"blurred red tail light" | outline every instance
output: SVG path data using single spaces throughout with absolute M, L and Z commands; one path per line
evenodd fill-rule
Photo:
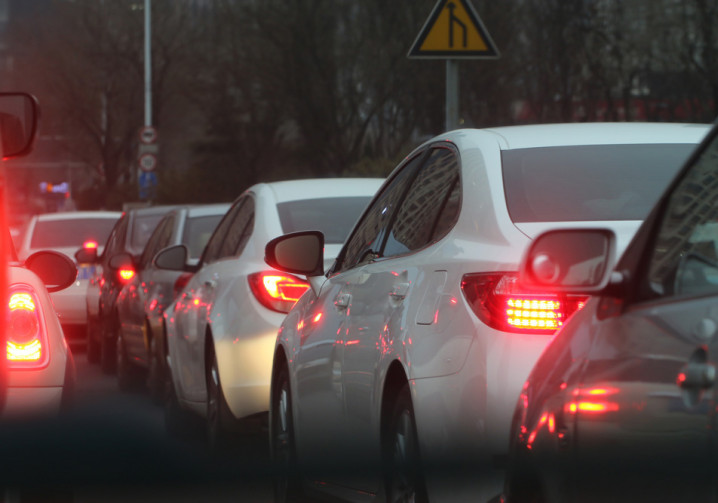
M 9 368 L 37 368 L 44 367 L 47 363 L 49 358 L 46 331 L 36 295 L 33 289 L 27 285 L 14 285 L 10 290 L 8 305 L 7 359 Z
M 297 301 L 309 288 L 309 283 L 297 277 L 275 271 L 265 271 L 252 274 L 248 277 L 251 290 L 259 302 L 269 309 L 284 313 L 288 313 Z
M 584 305 L 588 297 L 545 294 L 521 291 L 518 287 L 516 273 L 472 273 L 463 276 L 461 286 L 463 294 L 479 319 L 487 325 L 498 330 L 517 333 L 539 333 L 552 334 L 565 323 L 569 316 Z
M 98 245 L 97 241 L 89 240 L 83 243 L 83 248 L 86 249 L 97 249 Z
M 130 282 L 134 278 L 135 274 L 135 270 L 131 267 L 121 267 L 117 272 L 119 281 L 125 284 Z

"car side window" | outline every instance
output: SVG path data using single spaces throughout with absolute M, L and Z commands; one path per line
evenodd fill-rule
M 242 197 L 236 201 L 228 211 L 215 229 L 206 246 L 202 256 L 201 262 L 206 263 L 213 262 L 221 257 L 221 250 L 226 237 L 246 198 Z
M 345 245 L 340 256 L 341 261 L 339 265 L 341 270 L 349 269 L 369 259 L 378 256 L 385 229 L 391 220 L 394 211 L 404 197 L 407 188 L 413 179 L 416 171 L 426 156 L 423 151 L 404 164 L 384 189 L 372 202 Z
M 127 231 L 128 223 L 128 218 L 125 214 L 118 222 L 108 239 L 107 244 L 103 252 L 104 257 L 109 257 L 123 249 L 125 235 Z
M 155 254 L 165 246 L 162 245 L 170 239 L 167 236 L 167 229 L 171 229 L 173 218 L 168 215 L 160 222 L 148 241 L 143 251 L 140 261 L 141 266 L 145 268 L 149 266 Z
M 428 158 L 422 166 L 397 212 L 386 241 L 382 256 L 389 257 L 415 251 L 444 236 L 454 224 L 458 210 L 458 192 L 459 166 L 457 156 L 451 148 L 433 148 Z M 436 228 L 439 223 L 442 228 Z
M 718 293 L 718 139 L 714 138 L 676 187 L 671 194 L 659 227 L 652 257 L 649 266 L 649 282 L 654 294 L 662 296 L 678 296 L 702 294 L 710 292 Z
M 252 232 L 254 220 L 254 201 L 251 196 L 247 196 L 232 224 L 228 231 L 220 252 L 220 257 L 236 256 L 240 254 Z

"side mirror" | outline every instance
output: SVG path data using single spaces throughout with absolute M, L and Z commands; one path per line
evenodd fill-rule
M 320 276 L 324 274 L 323 263 L 324 235 L 318 231 L 300 231 L 275 238 L 268 242 L 265 248 L 265 262 L 272 267 L 285 272 L 304 275 L 309 277 L 314 276 Z
M 519 282 L 525 287 L 547 291 L 569 293 L 597 293 L 603 290 L 609 282 L 614 262 L 616 237 L 612 230 L 605 229 L 564 229 L 550 231 L 540 234 L 530 245 L 520 265 L 519 274 Z
M 49 292 L 54 292 L 62 290 L 68 287 L 75 282 L 77 275 L 77 268 L 74 262 L 68 257 L 61 253 L 52 251 L 40 251 L 29 256 L 25 262 L 25 267 L 33 272 L 42 280 Z
M 74 255 L 75 258 L 78 264 L 94 264 L 98 262 L 97 248 L 80 248 Z
M 39 116 L 39 107 L 35 97 L 26 93 L 0 93 L 0 142 L 4 159 L 22 156 L 31 152 L 36 135 Z
M 112 270 L 117 270 L 129 267 L 134 269 L 134 261 L 132 255 L 128 253 L 121 252 L 111 256 L 108 265 Z
M 186 267 L 187 258 L 189 254 L 188 249 L 184 244 L 171 246 L 160 251 L 154 257 L 153 262 L 156 267 L 162 269 L 176 271 L 184 271 Z

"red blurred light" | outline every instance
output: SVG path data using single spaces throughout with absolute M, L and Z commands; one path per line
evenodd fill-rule
M 119 277 L 121 282 L 126 283 L 130 281 L 134 278 L 135 274 L 135 272 L 133 268 L 125 267 L 127 268 L 122 268 L 118 270 L 118 275 Z
M 30 287 L 23 285 L 11 287 L 8 303 L 8 315 L 6 357 L 10 367 L 29 368 L 37 368 L 46 365 L 49 357 L 46 350 L 47 338 L 37 298 Z
M 83 248 L 86 249 L 97 249 L 98 245 L 97 241 L 89 240 L 83 243 Z
M 249 275 L 248 280 L 252 291 L 259 302 L 269 309 L 284 313 L 288 313 L 301 296 L 309 289 L 309 283 L 295 276 L 280 273 L 276 271 L 264 271 Z
M 461 284 L 462 292 L 479 319 L 489 326 L 498 330 L 520 333 L 541 333 L 552 334 L 565 323 L 569 316 L 585 303 L 586 297 L 564 296 L 523 292 L 518 289 L 516 273 L 474 273 L 464 275 Z

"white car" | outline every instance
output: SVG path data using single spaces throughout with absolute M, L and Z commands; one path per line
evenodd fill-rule
M 289 181 L 257 184 L 249 188 L 235 201 L 210 238 L 194 275 L 176 301 L 164 313 L 166 324 L 167 362 L 173 384 L 166 405 L 168 429 L 183 425 L 182 411 L 193 411 L 206 418 L 210 446 L 221 446 L 224 435 L 238 427 L 261 427 L 269 407 L 269 393 L 271 366 L 277 330 L 287 312 L 309 286 L 303 279 L 268 268 L 264 260 L 265 246 L 269 240 L 288 232 L 318 228 L 326 235 L 326 256 L 334 257 L 352 226 L 381 184 L 383 179 L 357 179 L 345 178 Z M 169 247 L 155 257 L 155 264 L 160 267 L 185 269 L 184 256 L 176 247 Z M 173 267 L 170 258 L 181 258 Z
M 506 458 L 512 414 L 526 376 L 556 330 L 586 297 L 552 296 L 550 292 L 520 290 L 516 283 L 519 261 L 532 238 L 546 228 L 573 226 L 611 228 L 622 250 L 675 174 L 710 127 L 706 125 L 583 123 L 579 124 L 519 126 L 480 130 L 459 130 L 438 136 L 417 148 L 394 170 L 353 230 L 333 266 L 326 273 L 315 266 L 322 262 L 321 234 L 308 232 L 281 237 L 268 244 L 266 255 L 269 266 L 309 277 L 313 290 L 302 297 L 284 319 L 277 338 L 273 366 L 270 411 L 270 437 L 274 459 L 288 471 L 276 483 L 277 501 L 291 500 L 302 492 L 317 490 L 360 502 L 376 496 L 391 501 L 448 501 L 465 498 L 472 502 L 501 492 L 502 474 L 494 470 Z
M 85 247 L 96 248 L 100 253 L 113 227 L 122 214 L 121 212 L 105 211 L 77 211 L 35 215 L 29 222 L 18 248 L 18 256 L 22 261 L 38 250 L 53 250 L 64 254 L 73 260 L 78 249 Z M 67 339 L 71 344 L 84 343 L 86 339 L 87 323 L 87 304 L 86 300 L 89 280 L 94 274 L 96 267 L 92 264 L 78 264 L 78 272 L 76 280 L 70 287 L 52 294 L 53 301 Z
M 37 251 L 22 264 L 11 250 L 8 272 L 8 295 L 6 307 L 7 369 L 7 395 L 2 415 L 4 419 L 22 420 L 29 417 L 55 415 L 68 405 L 72 397 L 75 380 L 75 367 L 72 353 L 65 340 L 60 322 L 54 308 L 49 292 L 56 292 L 68 287 L 75 281 L 77 270 L 74 262 L 64 255 L 53 251 Z

